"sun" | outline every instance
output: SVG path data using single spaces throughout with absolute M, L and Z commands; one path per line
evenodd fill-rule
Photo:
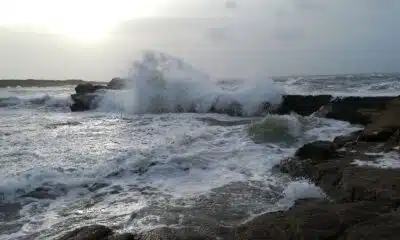
M 8 26 L 29 25 L 34 26 L 52 33 L 59 34 L 78 41 L 93 42 L 103 40 L 110 36 L 113 29 L 118 23 L 136 18 L 147 17 L 157 17 L 161 9 L 172 0 L 115 0 L 111 1 L 93 0 L 28 0 L 20 0 L 18 1 L 9 1 L 5 4 L 1 5 L 0 12 L 0 26 Z

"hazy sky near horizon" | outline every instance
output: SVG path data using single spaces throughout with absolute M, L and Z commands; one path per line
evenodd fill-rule
M 396 0 L 204 0 L 115 0 L 111 1 L 69 0 L 0 0 L 0 78 L 44 78 L 51 79 L 82 78 L 87 80 L 106 81 L 115 76 L 124 76 L 133 60 L 140 58 L 140 52 L 144 50 L 157 50 L 182 58 L 196 67 L 215 77 L 246 77 L 295 74 L 318 74 L 372 72 L 400 72 L 400 33 L 397 26 L 400 21 L 400 1 Z

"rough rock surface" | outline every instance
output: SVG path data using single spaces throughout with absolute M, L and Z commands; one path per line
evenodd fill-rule
M 380 213 L 384 213 L 390 211 L 389 207 L 373 202 L 361 202 L 346 204 L 337 204 L 319 200 L 303 200 L 297 202 L 294 207 L 286 211 L 261 215 L 237 228 L 235 234 L 235 239 L 240 240 L 244 240 L 251 239 L 255 240 L 272 239 L 337 239 L 342 236 L 345 230 L 358 223 L 378 217 Z

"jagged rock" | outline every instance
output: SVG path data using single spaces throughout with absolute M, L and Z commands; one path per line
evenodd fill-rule
M 302 200 L 296 202 L 295 206 L 286 211 L 271 213 L 267 213 L 257 217 L 244 224 L 236 229 L 235 238 L 231 239 L 244 240 L 250 239 L 254 240 L 275 239 L 289 240 L 294 239 L 337 239 L 343 235 L 345 230 L 358 223 L 378 217 L 382 214 L 390 211 L 390 207 L 373 202 L 363 202 L 339 204 L 335 204 L 320 200 Z
M 328 141 L 317 141 L 310 143 L 306 144 L 300 148 L 296 151 L 295 156 L 301 159 L 310 159 L 319 161 L 320 160 L 324 160 L 332 158 L 336 156 L 336 148 L 334 144 L 332 142 Z
M 107 89 L 115 89 L 113 90 L 121 89 L 125 88 L 126 84 L 126 80 L 122 78 L 114 78 L 106 85 Z

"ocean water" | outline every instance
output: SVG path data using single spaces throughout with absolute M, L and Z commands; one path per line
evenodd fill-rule
M 312 94 L 327 93 L 338 95 L 400 95 L 399 83 L 400 75 L 392 74 L 369 74 L 267 78 L 226 81 L 215 80 L 181 60 L 164 54 L 154 52 L 145 54 L 143 58 L 135 63 L 128 76 L 130 84 L 126 90 L 108 91 L 97 110 L 74 113 L 69 112 L 70 98 L 74 86 L 39 88 L 0 88 L 0 239 L 51 239 L 66 231 L 88 224 L 103 224 L 112 226 L 120 232 L 140 231 L 160 226 L 197 226 L 234 225 L 245 221 L 260 213 L 289 208 L 298 197 L 324 196 L 321 190 L 305 180 L 294 182 L 278 173 L 272 171 L 272 167 L 293 153 L 302 144 L 319 139 L 330 140 L 339 135 L 354 131 L 357 127 L 344 122 L 313 117 L 304 117 L 293 115 L 254 117 L 261 103 L 266 101 L 276 105 L 280 103 L 282 95 L 286 93 Z M 205 112 L 212 104 L 223 109 L 234 103 L 240 103 L 247 116 L 240 118 Z M 194 109 L 196 113 L 187 113 Z

